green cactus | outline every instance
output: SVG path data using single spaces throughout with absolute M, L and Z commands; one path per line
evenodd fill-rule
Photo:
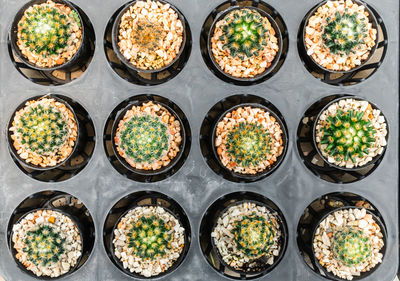
M 327 144 L 325 150 L 330 156 L 335 157 L 336 161 L 349 160 L 350 158 L 354 164 L 356 156 L 362 157 L 369 154 L 369 149 L 375 141 L 375 137 L 376 131 L 370 121 L 364 118 L 364 112 L 358 112 L 351 110 L 344 112 L 338 109 L 335 116 L 327 116 L 326 123 L 322 128 L 323 135 L 320 142 L 322 144 Z
M 27 48 L 31 51 L 46 57 L 50 55 L 57 54 L 59 50 L 65 48 L 71 35 L 70 29 L 70 25 L 68 16 L 62 13 L 56 8 L 45 5 L 38 6 L 33 6 L 33 12 L 25 12 L 25 18 L 19 22 L 20 32 L 20 38 Z M 71 16 L 74 20 L 78 19 L 77 23 L 80 24 L 79 19 L 77 16 L 76 12 L 71 12 Z
M 227 142 L 226 146 L 228 154 L 238 165 L 245 167 L 254 166 L 254 167 L 258 166 L 260 162 L 266 159 L 268 154 L 270 150 L 271 140 L 268 133 L 261 125 L 250 123 L 245 122 L 241 122 L 228 133 L 227 138 Z
M 52 227 L 45 225 L 41 225 L 36 230 L 27 232 L 27 237 L 24 242 L 26 246 L 22 249 L 27 255 L 27 259 L 31 262 L 37 266 L 50 266 L 60 260 L 60 256 L 65 252 L 64 243 L 65 245 L 65 239 L 61 237 L 59 233 L 54 231 Z
M 21 144 L 29 147 L 30 150 L 42 156 L 57 152 L 66 142 L 69 134 L 68 125 L 61 113 L 55 106 L 51 106 L 45 107 L 40 104 L 36 106 L 30 106 L 20 117 L 20 126 L 18 126 L 17 131 L 22 135 Z
M 140 257 L 144 259 L 153 259 L 157 257 L 166 257 L 166 249 L 171 249 L 171 242 L 173 241 L 173 237 L 170 232 L 171 226 L 167 224 L 164 220 L 153 215 L 147 218 L 144 216 L 140 217 L 137 221 L 132 224 L 132 227 L 128 235 L 128 239 L 129 243 L 128 247 L 132 249 L 132 253 L 136 256 Z
M 276 238 L 277 234 L 275 227 L 268 221 L 263 217 L 256 215 L 254 212 L 252 215 L 243 217 L 242 220 L 235 222 L 233 229 L 234 240 L 238 249 L 244 253 L 247 257 L 255 259 L 269 253 L 270 247 L 274 244 L 274 239 Z
M 265 19 L 257 11 L 249 9 L 242 9 L 238 10 L 235 10 L 229 13 L 224 19 L 225 23 L 220 27 L 223 33 L 218 39 L 224 42 L 223 49 L 228 49 L 232 57 L 238 56 L 239 58 L 243 60 L 245 56 L 250 57 L 259 55 L 259 51 L 268 44 L 265 40 L 266 36 L 269 36 L 268 30 L 264 27 Z
M 135 163 L 152 163 L 155 161 L 160 160 L 169 148 L 169 133 L 167 125 L 158 117 L 146 114 L 141 116 L 134 116 L 124 124 L 124 126 L 121 131 L 120 142 L 120 147 L 131 160 L 132 158 Z
M 368 236 L 360 229 L 348 227 L 335 232 L 332 240 L 332 249 L 334 257 L 336 260 L 347 266 L 356 266 L 365 263 L 372 254 L 372 248 L 371 243 Z
M 364 43 L 364 39 L 368 34 L 367 23 L 365 22 L 365 18 L 357 19 L 358 15 L 357 13 L 353 13 L 351 16 L 347 11 L 342 15 L 337 11 L 334 18 L 327 17 L 327 21 L 328 23 L 323 32 L 322 38 L 324 41 L 325 46 L 329 48 L 331 52 L 335 54 L 340 53 L 346 53 L 347 55 L 352 51 L 359 45 Z

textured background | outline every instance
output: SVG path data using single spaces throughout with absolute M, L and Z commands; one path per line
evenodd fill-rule
M 103 36 L 108 18 L 126 1 L 120 0 L 74 0 L 86 12 L 94 25 L 97 39 L 95 56 L 89 68 L 80 79 L 64 86 L 46 87 L 36 85 L 25 79 L 16 71 L 9 58 L 6 45 L 6 34 L 14 15 L 25 1 L 21 0 L 0 0 L 0 126 L 1 130 L 0 145 L 0 271 L 6 280 L 29 280 L 16 266 L 6 246 L 6 226 L 11 212 L 28 195 L 42 190 L 55 189 L 68 192 L 82 200 L 93 215 L 97 228 L 95 249 L 85 266 L 65 280 L 129 280 L 111 262 L 106 255 L 102 241 L 102 225 L 109 208 L 121 197 L 132 192 L 145 189 L 161 191 L 178 201 L 187 212 L 192 226 L 192 244 L 187 258 L 177 270 L 162 280 L 224 280 L 204 261 L 198 242 L 198 230 L 202 214 L 213 201 L 224 194 L 239 190 L 248 190 L 258 192 L 270 198 L 280 207 L 286 218 L 289 229 L 289 242 L 286 254 L 282 261 L 264 280 L 322 280 L 304 264 L 298 252 L 295 238 L 297 223 L 306 206 L 317 197 L 335 191 L 351 191 L 366 197 L 379 209 L 383 216 L 390 234 L 385 260 L 376 273 L 366 280 L 393 280 L 398 266 L 398 236 L 397 232 L 398 210 L 398 85 L 398 42 L 399 4 L 397 0 L 370 0 L 385 21 L 389 35 L 389 48 L 385 61 L 376 74 L 361 84 L 344 88 L 327 85 L 313 78 L 302 65 L 297 51 L 296 40 L 298 27 L 303 17 L 316 2 L 312 0 L 271 0 L 267 2 L 277 9 L 287 24 L 290 40 L 288 57 L 279 72 L 271 79 L 259 85 L 247 87 L 234 86 L 222 82 L 209 71 L 202 59 L 199 46 L 200 29 L 209 12 L 222 1 L 208 0 L 171 0 L 185 15 L 191 27 L 193 38 L 192 53 L 186 66 L 176 78 L 160 86 L 146 87 L 133 85 L 119 78 L 108 65 L 103 50 Z M 378 169 L 366 179 L 352 184 L 342 185 L 328 183 L 315 177 L 302 163 L 295 145 L 297 126 L 305 110 L 315 101 L 327 95 L 342 93 L 355 94 L 364 97 L 377 104 L 387 117 L 391 131 L 387 153 Z M 236 184 L 228 182 L 214 174 L 204 161 L 200 151 L 198 138 L 201 123 L 208 110 L 221 98 L 238 93 L 246 93 L 259 95 L 271 101 L 282 113 L 288 126 L 290 139 L 288 154 L 280 167 L 273 175 L 262 181 L 252 184 Z M 97 145 L 91 161 L 81 173 L 66 182 L 58 183 L 42 183 L 29 178 L 16 167 L 7 151 L 6 140 L 6 124 L 16 106 L 28 97 L 49 92 L 70 96 L 86 107 L 96 126 Z M 111 165 L 106 158 L 102 142 L 103 127 L 108 116 L 115 106 L 128 97 L 142 93 L 154 93 L 170 98 L 186 113 L 192 129 L 193 141 L 190 155 L 183 167 L 170 179 L 157 183 L 147 184 L 137 183 L 124 178 Z

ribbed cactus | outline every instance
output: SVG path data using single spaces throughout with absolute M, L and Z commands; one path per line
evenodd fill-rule
M 240 10 L 235 10 L 229 13 L 224 19 L 226 23 L 221 28 L 223 33 L 219 39 L 224 42 L 223 48 L 229 50 L 232 57 L 238 56 L 239 58 L 244 59 L 244 56 L 250 57 L 254 56 L 258 56 L 258 52 L 267 44 L 265 40 L 267 31 L 263 24 L 263 18 L 257 11 L 249 9 L 238 9 Z
M 326 123 L 322 128 L 323 136 L 320 142 L 322 144 L 328 144 L 324 151 L 336 158 L 337 161 L 347 160 L 351 159 L 355 163 L 355 156 L 362 157 L 369 154 L 369 149 L 375 141 L 375 137 L 376 131 L 370 121 L 364 117 L 364 112 L 358 112 L 351 110 L 345 112 L 338 110 L 335 116 L 327 116 Z
M 56 151 L 65 144 L 66 140 L 68 137 L 68 125 L 59 110 L 55 107 L 50 105 L 45 107 L 40 104 L 36 106 L 31 106 L 25 110 L 23 114 L 20 118 L 21 125 L 17 127 L 17 131 L 21 134 L 22 138 L 21 143 L 26 146 L 28 146 L 30 150 L 40 155 L 46 155 Z
M 233 230 L 234 240 L 238 249 L 244 253 L 248 257 L 253 258 L 257 258 L 266 254 L 267 254 L 270 248 L 274 244 L 274 240 L 276 237 L 276 230 L 274 226 L 263 217 L 253 214 L 249 216 L 244 216 L 242 220 L 236 222 Z
M 243 167 L 256 166 L 262 161 L 266 159 L 268 152 L 269 154 L 271 141 L 268 132 L 260 125 L 252 123 L 241 122 L 232 130 L 228 133 L 226 146 L 228 154 L 233 158 L 236 163 L 243 166 Z
M 39 226 L 36 230 L 27 232 L 27 237 L 24 242 L 26 246 L 23 248 L 23 252 L 27 253 L 27 259 L 31 262 L 37 266 L 50 266 L 60 260 L 60 256 L 65 252 L 64 243 L 65 243 L 65 239 L 61 237 L 59 233 L 54 232 L 53 228 L 49 226 L 43 225 L 44 226 Z
M 163 47 L 159 45 L 163 43 L 161 39 L 164 31 L 164 26 L 157 22 L 152 22 L 147 19 L 140 19 L 137 23 L 135 32 L 133 34 L 133 43 L 140 48 L 140 51 L 147 50 L 152 51 L 156 51 L 161 47 Z
M 348 54 L 358 45 L 363 43 L 366 36 L 367 38 L 367 24 L 364 18 L 357 19 L 358 15 L 356 12 L 351 15 L 345 12 L 342 15 L 337 11 L 334 18 L 327 17 L 328 24 L 324 29 L 322 37 L 324 41 L 325 46 L 329 48 L 332 53 L 336 54 L 340 52 Z
M 19 24 L 21 36 L 20 37 L 27 48 L 28 46 L 30 51 L 44 56 L 48 55 L 57 54 L 58 50 L 65 48 L 67 46 L 67 42 L 71 35 L 69 30 L 71 25 L 68 21 L 68 16 L 62 13 L 56 8 L 45 5 L 41 5 L 39 6 L 33 6 L 33 12 L 25 12 L 25 20 L 21 20 Z M 70 15 L 79 23 L 79 18 L 75 11 Z
M 167 126 L 157 117 L 146 114 L 141 116 L 134 116 L 124 124 L 124 126 L 121 131 L 120 147 L 126 154 L 130 158 L 136 163 L 152 163 L 157 160 L 161 159 L 169 148 L 169 134 Z
M 171 232 L 171 227 L 165 221 L 160 218 L 158 218 L 154 215 L 148 217 L 143 216 L 135 222 L 134 222 L 130 231 L 128 235 L 129 246 L 128 247 L 132 249 L 132 254 L 136 256 L 140 257 L 144 259 L 152 259 L 156 257 L 164 257 L 166 253 L 166 250 L 171 248 L 171 243 L 173 239 Z
M 350 227 L 349 227 L 335 233 L 332 240 L 332 249 L 335 259 L 340 262 L 344 265 L 349 266 L 354 266 L 359 265 L 365 263 L 372 253 L 370 240 L 368 236 L 364 234 L 362 230 Z

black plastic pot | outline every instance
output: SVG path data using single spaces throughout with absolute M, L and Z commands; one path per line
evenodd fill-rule
M 281 31 L 279 27 L 275 21 L 268 13 L 263 10 L 256 7 L 250 6 L 241 7 L 237 6 L 233 6 L 219 13 L 215 18 L 208 33 L 207 44 L 208 55 L 210 58 L 214 66 L 219 72 L 221 74 L 229 79 L 230 79 L 242 82 L 254 82 L 259 80 L 263 78 L 269 74 L 275 67 L 280 59 L 282 52 L 282 35 Z M 223 19 L 226 15 L 235 10 L 241 10 L 244 9 L 248 9 L 257 11 L 262 17 L 266 17 L 270 22 L 272 27 L 275 31 L 275 36 L 277 37 L 279 49 L 274 59 L 269 67 L 262 73 L 251 78 L 245 78 L 235 77 L 229 74 L 222 70 L 216 61 L 212 52 L 212 45 L 211 40 L 214 34 L 217 22 Z
M 14 18 L 13 23 L 12 23 L 9 36 L 10 36 L 12 49 L 15 54 L 24 64 L 30 68 L 37 70 L 46 71 L 52 71 L 62 69 L 68 69 L 75 65 L 85 54 L 85 51 L 88 47 L 89 42 L 85 34 L 85 28 L 84 22 L 80 13 L 78 9 L 70 2 L 66 0 L 53 0 L 53 2 L 62 4 L 66 5 L 76 12 L 79 17 L 82 29 L 82 41 L 80 46 L 78 50 L 71 59 L 63 64 L 48 68 L 44 67 L 39 67 L 32 63 L 23 55 L 21 51 L 17 45 L 18 24 L 27 9 L 32 6 L 36 4 L 40 5 L 47 2 L 47 0 L 32 0 L 24 5 L 18 12 Z
M 341 167 L 336 165 L 336 164 L 328 162 L 328 160 L 322 154 L 319 148 L 318 147 L 316 140 L 316 127 L 322 113 L 328 109 L 331 105 L 341 100 L 348 99 L 353 99 L 357 100 L 366 101 L 366 100 L 360 97 L 354 96 L 342 96 L 331 101 L 322 108 L 322 109 L 317 116 L 314 122 L 313 129 L 313 144 L 320 157 L 322 158 L 325 163 L 331 167 L 341 170 L 346 171 L 355 171 L 360 170 L 364 168 L 377 162 L 385 153 L 387 146 L 383 147 L 383 151 L 382 153 L 377 155 L 369 162 L 362 166 L 355 167 L 351 168 Z M 387 129 L 386 141 L 388 141 L 389 131 L 389 127 L 387 122 L 386 121 Z M 376 105 L 368 101 L 371 105 L 373 109 L 379 109 Z M 382 111 L 381 114 L 383 115 Z
M 179 161 L 182 156 L 185 149 L 186 141 L 186 135 L 183 122 L 175 111 L 171 109 L 168 105 L 164 104 L 164 103 L 153 100 L 153 104 L 158 104 L 164 107 L 173 115 L 175 119 L 179 121 L 181 128 L 180 132 L 182 140 L 180 145 L 180 149 L 177 155 L 171 161 L 168 165 L 161 168 L 157 170 L 149 170 L 137 169 L 133 167 L 119 154 L 114 140 L 118 127 L 120 121 L 122 120 L 126 113 L 128 111 L 134 106 L 140 106 L 145 103 L 149 101 L 143 101 L 135 100 L 137 101 L 130 102 L 129 105 L 124 108 L 118 115 L 113 124 L 111 137 L 112 141 L 112 147 L 115 155 L 121 164 L 127 169 L 132 172 L 136 174 L 142 175 L 149 176 L 159 175 L 167 172 L 174 167 L 175 164 Z
M 346 206 L 342 207 L 336 208 L 326 213 L 318 222 L 314 227 L 311 243 L 313 244 L 311 246 L 313 255 L 315 253 L 314 244 L 315 235 L 316 231 L 323 220 L 327 218 L 331 214 L 341 210 L 354 209 L 361 209 L 363 208 L 352 206 Z M 376 223 L 378 224 L 383 235 L 384 245 L 380 252 L 383 254 L 383 258 L 384 260 L 386 250 L 387 238 L 386 228 L 383 223 L 377 215 L 370 211 L 371 210 L 366 209 L 367 213 L 371 215 Z M 337 281 L 341 281 L 346 279 L 341 278 L 326 270 L 326 268 L 319 263 L 314 255 L 315 263 L 319 269 L 319 270 L 323 272 L 328 279 Z M 362 272 L 360 276 L 354 276 L 352 280 L 360 280 L 365 278 L 371 275 L 381 264 L 381 262 L 374 267 L 370 270 L 366 272 Z
M 379 36 L 379 32 L 378 32 L 375 44 L 372 48 L 367 59 L 366 59 L 359 65 L 349 70 L 345 71 L 339 71 L 331 70 L 327 69 L 316 62 L 314 60 L 312 57 L 307 55 L 308 61 L 310 63 L 315 67 L 320 70 L 324 72 L 333 73 L 339 73 L 344 74 L 353 72 L 363 67 L 375 53 L 378 44 Z M 318 8 L 326 4 L 330 0 L 326 0 L 321 2 L 312 8 L 308 13 L 304 21 L 304 25 L 301 27 L 302 31 L 302 36 L 301 40 L 302 42 L 301 47 L 304 48 L 305 53 L 307 54 L 307 50 L 305 42 L 305 30 L 310 18 L 314 15 Z M 355 3 L 359 5 L 364 5 L 365 9 L 369 14 L 368 18 L 370 23 L 372 24 L 372 28 L 374 28 L 378 31 L 378 24 L 375 16 L 373 12 L 369 8 L 364 1 L 358 0 L 351 0 Z
M 74 110 L 66 101 L 55 95 L 45 95 L 43 96 L 36 96 L 28 99 L 21 103 L 14 112 L 11 117 L 8 124 L 7 131 L 7 138 L 9 150 L 14 158 L 20 163 L 27 168 L 39 171 L 45 171 L 54 169 L 64 164 L 74 153 L 79 144 L 80 131 L 80 127 L 79 122 Z M 72 112 L 77 125 L 77 137 L 73 149 L 68 157 L 56 165 L 47 167 L 43 167 L 29 163 L 20 157 L 17 151 L 13 145 L 13 141 L 11 137 L 13 133 L 9 129 L 14 125 L 12 125 L 16 112 L 25 107 L 26 102 L 34 100 L 39 100 L 42 98 L 51 98 L 63 104 Z
M 84 245 L 86 238 L 82 233 L 82 226 L 77 218 L 72 214 L 68 212 L 68 209 L 60 209 L 48 207 L 33 209 L 21 216 L 15 224 L 18 224 L 24 218 L 29 214 L 39 210 L 49 210 L 56 211 L 70 218 L 73 222 L 77 228 L 80 236 L 82 245 L 81 254 L 76 263 L 68 272 L 64 274 L 57 277 L 43 276 L 36 276 L 33 272 L 29 270 L 22 264 L 20 262 L 16 257 L 17 252 L 14 247 L 14 243 L 12 240 L 13 233 L 12 229 L 13 225 L 9 225 L 8 236 L 8 246 L 15 261 L 19 269 L 30 276 L 42 280 L 49 280 L 58 279 L 67 276 L 71 274 L 77 270 L 83 256 L 84 252 Z
M 267 107 L 263 105 L 254 103 L 244 103 L 232 107 L 225 111 L 219 118 L 214 125 L 210 141 L 213 153 L 219 164 L 225 171 L 233 177 L 241 180 L 248 181 L 255 181 L 260 180 L 265 177 L 269 175 L 278 168 L 285 157 L 286 153 L 287 153 L 288 137 L 285 125 L 279 116 L 273 111 Z M 225 117 L 227 113 L 231 112 L 241 107 L 245 107 L 248 106 L 263 109 L 276 119 L 282 131 L 282 139 L 284 148 L 282 154 L 278 157 L 276 162 L 269 166 L 263 171 L 259 172 L 256 174 L 242 174 L 234 172 L 225 167 L 221 161 L 219 156 L 215 145 L 216 133 L 217 127 L 219 122 Z
M 179 53 L 177 55 L 173 61 L 167 65 L 161 68 L 157 69 L 143 69 L 135 67 L 130 61 L 126 59 L 120 51 L 118 44 L 119 40 L 119 28 L 122 17 L 131 6 L 135 4 L 137 0 L 133 0 L 125 4 L 113 23 L 111 36 L 112 38 L 112 45 L 115 53 L 120 61 L 130 70 L 135 72 L 150 73 L 155 73 L 160 72 L 167 69 L 175 63 L 180 57 L 185 47 L 187 38 L 186 31 L 186 24 L 185 19 L 181 12 L 178 9 L 168 2 L 163 0 L 156 0 L 163 4 L 170 4 L 171 9 L 173 9 L 177 13 L 179 21 L 181 20 L 183 28 L 183 39 Z

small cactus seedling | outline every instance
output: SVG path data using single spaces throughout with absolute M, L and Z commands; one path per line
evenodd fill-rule
M 152 163 L 155 161 L 160 160 L 169 148 L 169 133 L 167 125 L 163 123 L 159 117 L 146 114 L 141 116 L 134 116 L 125 123 L 121 133 L 120 148 L 126 153 L 127 157 L 131 159 L 136 163 Z
M 348 227 L 336 232 L 333 237 L 332 242 L 332 248 L 333 254 L 335 259 L 344 265 L 349 266 L 356 266 L 365 263 L 372 254 L 371 245 L 369 237 L 365 235 L 361 229 L 351 228 L 353 227 Z
M 234 240 L 239 251 L 242 251 L 247 257 L 256 259 L 268 253 L 270 248 L 274 244 L 274 240 L 276 237 L 276 230 L 274 226 L 268 221 L 263 217 L 253 214 L 249 216 L 244 216 L 242 220 L 236 222 L 233 230 Z
M 138 46 L 141 51 L 146 50 L 155 52 L 156 50 L 160 49 L 162 41 L 159 41 L 163 34 L 164 30 L 163 25 L 156 22 L 152 22 L 147 19 L 140 19 L 137 23 L 135 31 L 133 37 L 133 44 Z
M 266 159 L 270 149 L 271 140 L 270 139 L 269 134 L 261 125 L 250 123 L 245 122 L 241 122 L 228 133 L 226 145 L 228 154 L 230 155 L 237 164 L 243 166 L 243 167 L 258 166 L 260 162 Z
M 132 249 L 132 254 L 138 257 L 145 259 L 153 259 L 157 257 L 165 257 L 167 249 L 171 249 L 171 243 L 173 239 L 172 235 L 170 234 L 171 226 L 167 224 L 164 220 L 153 215 L 149 217 L 141 216 L 137 221 L 133 223 L 132 227 L 128 235 L 129 246 L 128 247 Z
M 351 15 L 345 11 L 342 15 L 337 11 L 334 18 L 327 17 L 328 24 L 324 29 L 322 37 L 324 41 L 325 46 L 329 48 L 331 52 L 335 54 L 340 53 L 344 53 L 348 55 L 353 50 L 359 45 L 364 43 L 364 40 L 368 35 L 367 23 L 365 22 L 365 18 L 358 19 L 358 14 L 354 13 Z
M 268 30 L 264 26 L 264 22 L 265 20 L 257 11 L 249 9 L 239 9 L 231 12 L 224 18 L 225 24 L 221 26 L 222 34 L 219 39 L 224 42 L 223 48 L 229 50 L 232 57 L 238 57 L 243 60 L 245 56 L 250 57 L 259 55 L 259 51 L 265 46 L 267 45 L 266 36 L 269 36 Z
M 20 126 L 17 127 L 17 131 L 22 135 L 21 144 L 27 147 L 32 151 L 42 156 L 57 152 L 67 141 L 69 134 L 67 122 L 60 111 L 54 106 L 44 106 L 40 104 L 28 107 L 20 118 Z
M 69 19 L 67 15 L 62 13 L 59 9 L 46 5 L 32 6 L 33 10 L 25 12 L 24 18 L 19 23 L 19 28 L 20 38 L 25 45 L 30 51 L 45 57 L 49 55 L 57 54 L 66 47 L 69 39 L 71 35 Z M 79 26 L 79 18 L 76 12 L 74 11 L 70 13 Z
M 323 136 L 320 142 L 322 144 L 326 144 L 325 152 L 327 152 L 330 156 L 335 157 L 336 161 L 349 160 L 350 158 L 354 164 L 356 162 L 355 157 L 362 157 L 369 154 L 369 149 L 375 141 L 375 136 L 376 132 L 370 120 L 364 118 L 364 112 L 359 112 L 352 110 L 345 112 L 338 110 L 335 116 L 328 116 L 326 119 L 326 123 L 322 128 Z
M 24 242 L 26 246 L 23 250 L 23 252 L 27 253 L 27 259 L 31 262 L 37 266 L 50 266 L 60 260 L 60 256 L 65 252 L 64 243 L 65 243 L 65 239 L 61 237 L 59 233 L 55 232 L 52 227 L 45 225 L 39 226 L 36 230 L 27 232 L 27 237 Z

